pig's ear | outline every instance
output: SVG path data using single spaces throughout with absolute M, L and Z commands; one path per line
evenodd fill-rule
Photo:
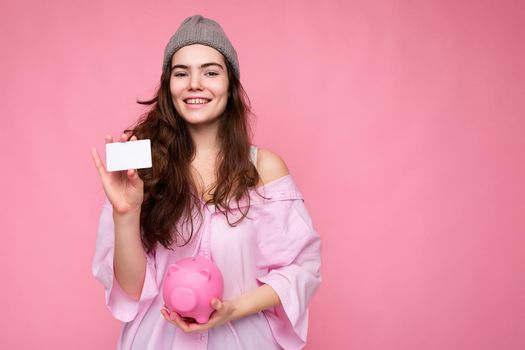
M 181 267 L 179 265 L 175 264 L 171 264 L 168 269 L 168 276 L 170 276 L 175 272 L 181 270 Z
M 200 274 L 206 278 L 206 280 L 210 280 L 211 276 L 211 274 L 209 270 L 210 269 L 205 268 L 200 270 L 199 269 L 199 274 Z

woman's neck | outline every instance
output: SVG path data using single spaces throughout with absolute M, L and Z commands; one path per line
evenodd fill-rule
M 220 147 L 219 141 L 217 137 L 218 129 L 218 122 L 212 124 L 206 125 L 189 125 L 189 132 L 193 140 L 196 150 L 196 158 L 203 158 L 214 157 L 218 154 Z
M 218 120 L 214 123 L 203 125 L 189 125 L 188 129 L 196 148 L 195 155 L 191 162 L 191 166 L 194 172 L 193 174 L 193 178 L 199 198 L 206 201 L 212 198 L 213 194 L 208 192 L 212 188 L 216 181 L 215 172 L 217 158 L 220 148 L 219 141 L 217 137 L 218 129 Z

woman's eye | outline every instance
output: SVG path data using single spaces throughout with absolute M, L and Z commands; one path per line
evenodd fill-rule
M 185 76 L 187 74 L 180 72 L 176 73 L 174 73 L 174 76 L 177 77 Z
M 218 73 L 211 71 L 206 73 L 207 74 L 208 74 L 212 76 L 217 76 L 218 74 Z

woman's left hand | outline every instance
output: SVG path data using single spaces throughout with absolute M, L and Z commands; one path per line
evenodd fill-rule
M 211 302 L 211 306 L 215 309 L 207 323 L 203 324 L 195 323 L 187 323 L 175 312 L 170 312 L 165 306 L 161 310 L 163 317 L 169 322 L 177 326 L 185 332 L 201 332 L 221 325 L 230 321 L 234 311 L 234 305 L 232 302 L 224 300 L 224 301 L 214 298 Z

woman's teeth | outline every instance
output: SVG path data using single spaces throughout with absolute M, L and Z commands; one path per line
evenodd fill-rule
M 204 104 L 209 102 L 209 100 L 205 99 L 188 99 L 184 101 L 188 104 Z

